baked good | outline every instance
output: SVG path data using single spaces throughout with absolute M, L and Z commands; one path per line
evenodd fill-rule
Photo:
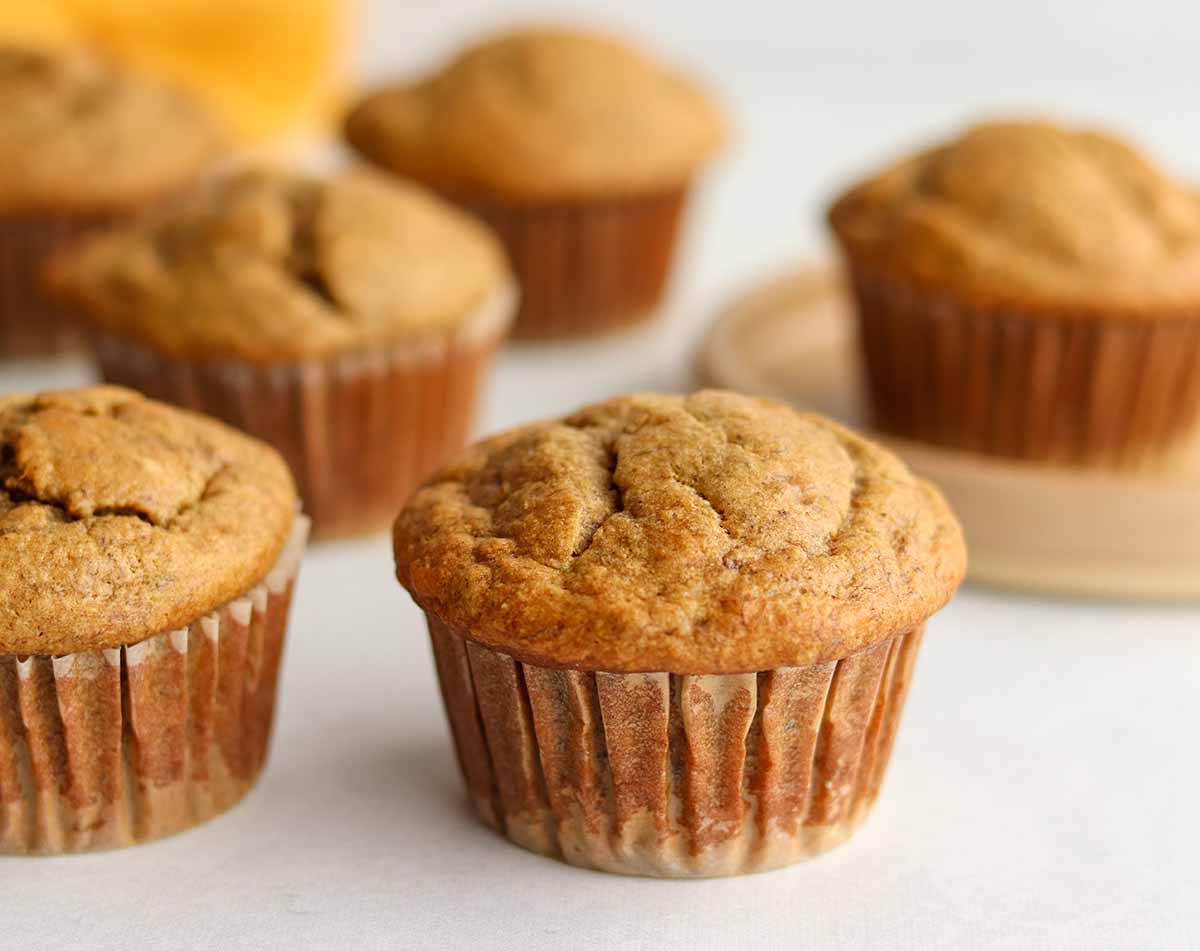
M 229 808 L 252 787 L 265 761 L 287 614 L 307 527 L 284 461 L 270 448 L 212 420 L 150 401 L 119 387 L 0 397 L 0 853 L 70 852 L 122 846 L 181 831 Z
M 48 284 L 61 299 L 76 307 L 92 334 L 105 380 L 214 415 L 275 445 L 289 462 L 319 536 L 346 535 L 385 526 L 421 478 L 467 438 L 483 377 L 509 321 L 513 294 L 500 247 L 482 227 L 415 186 L 355 170 L 324 179 L 282 170 L 250 169 L 211 182 L 155 217 L 93 237 L 57 255 L 49 267 Z
M 1031 121 L 987 123 L 891 167 L 843 195 L 831 208 L 830 221 L 846 257 L 856 296 L 876 423 L 888 432 L 925 441 L 1010 457 L 1075 465 L 1121 466 L 1163 465 L 1191 440 L 1200 410 L 1200 197 L 1193 187 L 1174 180 L 1131 146 L 1105 133 Z
M 669 876 L 723 875 L 775 867 L 817 854 L 845 840 L 865 817 L 879 790 L 925 621 L 950 599 L 966 568 L 961 529 L 937 490 L 913 476 L 897 458 L 828 420 L 772 402 L 717 390 L 685 396 L 635 395 L 593 405 L 560 420 L 523 426 L 477 444 L 430 479 L 400 514 L 394 532 L 397 577 L 427 614 L 441 686 L 464 776 L 479 814 L 519 844 L 582 865 L 620 872 Z
M 351 146 L 378 166 L 424 181 L 485 219 L 504 240 L 523 294 L 515 333 L 528 337 L 561 336 L 609 328 L 644 318 L 655 310 L 664 292 L 683 208 L 692 183 L 725 140 L 724 120 L 707 92 L 690 80 L 612 36 L 575 30 L 546 28 L 506 33 L 465 50 L 432 76 L 383 88 L 368 95 L 347 116 L 344 133 Z
M 0 44 L 0 215 L 0 357 L 45 354 L 70 344 L 71 333 L 62 313 L 41 292 L 36 279 L 41 259 L 54 247 L 94 227 L 129 217 L 190 183 L 220 151 L 221 129 L 209 113 L 188 97 L 144 77 L 132 75 L 83 52 Z

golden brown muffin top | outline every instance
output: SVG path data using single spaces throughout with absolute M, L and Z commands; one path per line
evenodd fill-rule
M 205 417 L 151 401 L 117 386 L 68 391 L 0 397 L 0 654 L 58 654 L 121 646 L 185 626 L 250 589 L 268 573 L 286 541 L 296 515 L 296 491 L 285 463 L 272 448 Z
M 355 170 L 328 179 L 261 169 L 245 171 L 206 185 L 161 214 L 121 229 L 88 237 L 53 260 L 47 277 L 52 291 L 79 307 L 87 319 L 110 331 L 139 339 L 166 353 L 193 358 L 233 356 L 258 363 L 291 361 L 384 344 L 406 336 L 455 331 L 509 285 L 505 260 L 499 244 L 483 226 L 414 185 Z
M 381 165 L 452 191 L 519 201 L 601 197 L 679 188 L 717 151 L 725 139 L 724 119 L 706 92 L 691 81 L 612 37 L 564 29 L 541 29 L 509 33 L 467 50 L 430 78 L 385 88 L 367 97 L 346 119 L 345 136 L 362 153 Z
M 0 44 L 0 210 L 103 211 L 128 207 L 176 189 L 192 179 L 219 151 L 222 136 L 215 118 L 187 96 L 143 77 L 130 75 L 83 52 L 41 50 Z
M 1131 146 L 1099 131 L 1065 129 L 1045 122 L 998 122 L 977 126 L 955 141 L 899 163 L 839 199 L 830 212 L 831 224 L 850 254 L 904 276 L 997 303 L 1015 301 L 1031 306 L 1131 310 L 1195 309 L 1200 303 L 1200 194 L 1172 179 Z
M 424 609 L 487 646 L 535 664 L 619 672 L 730 673 L 830 661 L 919 625 L 947 602 L 964 575 L 965 553 L 961 529 L 941 495 L 889 453 L 826 419 L 773 402 L 720 391 L 703 391 L 689 396 L 633 395 L 590 406 L 560 421 L 534 423 L 479 442 L 420 488 L 395 523 L 394 542 L 398 578 Z

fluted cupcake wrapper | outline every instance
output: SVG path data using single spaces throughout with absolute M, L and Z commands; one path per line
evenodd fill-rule
M 286 458 L 319 538 L 342 537 L 381 529 L 391 524 L 411 492 L 443 461 L 464 446 L 471 433 L 479 398 L 496 349 L 507 330 L 515 304 L 513 291 L 507 290 L 490 301 L 454 334 L 416 338 L 388 347 L 299 363 L 258 366 L 250 363 L 198 361 L 166 355 L 125 338 L 100 332 L 93 338 L 104 380 L 138 389 L 148 396 L 212 415 L 273 445 Z
M 1167 468 L 1194 457 L 1200 420 L 1200 314 L 1156 319 L 1148 315 L 1128 319 L 988 310 L 891 279 L 869 265 L 850 262 L 874 423 L 885 432 L 925 442 L 1016 459 L 1111 468 Z
M 299 515 L 290 540 L 262 584 L 180 630 L 166 632 L 127 647 L 54 656 L 0 655 L 0 853 L 19 854 L 84 852 L 126 846 L 182 831 L 230 809 L 254 785 L 267 757 L 282 650 L 293 586 L 307 534 L 309 520 Z
M 43 356 L 79 349 L 80 333 L 67 310 L 53 301 L 41 290 L 41 274 L 44 261 L 54 249 L 73 241 L 89 231 L 111 224 L 121 216 L 111 214 L 71 214 L 47 212 L 25 214 L 0 214 L 0 358 Z
M 689 189 L 685 188 L 647 196 L 566 203 L 508 205 L 450 194 L 446 196 L 477 216 L 493 229 L 504 244 L 521 290 L 521 302 L 513 335 L 526 339 L 566 337 L 602 332 L 649 319 L 659 307 L 667 285 Z
M 551 669 L 525 664 L 476 643 L 431 617 L 429 624 L 440 685 L 462 772 L 474 806 L 482 819 L 521 846 L 574 864 L 613 872 L 666 877 L 706 877 L 762 871 L 812 857 L 846 840 L 866 817 L 877 796 L 890 755 L 922 631 L 899 635 L 837 662 L 735 675 L 620 674 Z

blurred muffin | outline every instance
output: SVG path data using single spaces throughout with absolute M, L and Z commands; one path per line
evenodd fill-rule
M 218 152 L 220 137 L 215 120 L 192 100 L 175 91 L 121 71 L 80 52 L 40 50 L 0 44 L 0 238 L 0 358 L 52 353 L 70 344 L 72 337 L 62 312 L 42 295 L 36 277 L 41 260 L 51 248 L 96 226 L 124 218 L 188 184 Z
M 611 37 L 575 31 L 542 29 L 507 34 L 465 51 L 432 77 L 381 89 L 362 101 L 345 120 L 345 137 L 354 148 L 378 165 L 424 181 L 485 219 L 505 241 L 523 295 L 515 332 L 522 337 L 554 337 L 601 330 L 640 320 L 652 314 L 663 297 L 686 199 L 695 177 L 724 142 L 724 122 L 712 100 L 696 84 Z
M 384 528 L 414 487 L 449 453 L 461 448 L 469 434 L 481 385 L 495 348 L 509 324 L 514 296 L 500 246 L 480 225 L 414 186 L 355 171 L 325 180 L 281 171 L 251 170 L 214 182 L 155 217 L 68 248 L 50 263 L 49 284 L 62 299 L 77 306 L 93 334 L 104 378 L 178 404 L 207 412 L 273 444 L 291 465 L 319 536 L 345 535 Z
M 630 395 L 583 409 L 563 420 L 523 426 L 477 444 L 422 486 L 396 522 L 394 537 L 397 577 L 427 614 L 441 687 L 466 785 L 482 818 L 522 846 L 578 864 L 623 873 L 669 876 L 714 876 L 768 869 L 813 856 L 845 840 L 866 817 L 880 789 L 925 621 L 948 601 L 964 575 L 965 557 L 960 527 L 937 490 L 916 478 L 895 457 L 821 417 L 731 393 L 708 391 L 689 396 Z
M 272 449 L 211 420 L 149 401 L 126 389 L 102 387 L 74 391 L 0 397 L 0 853 L 59 853 L 125 846 L 181 831 L 231 807 L 252 787 L 266 759 L 287 615 L 307 527 L 285 464 Z
M 19 38 L 44 45 L 84 42 L 118 61 L 169 79 L 210 105 L 226 120 L 233 135 L 242 142 L 293 139 L 328 130 L 337 100 L 342 98 L 358 4 L 352 0 L 25 0 L 15 0 L 0 6 L 0 38 Z
M 876 423 L 896 435 L 1003 456 L 1061 463 L 1107 466 L 1164 465 L 1177 450 L 1189 449 L 1200 411 L 1200 198 L 1192 188 L 1174 181 L 1131 147 L 1105 134 L 1035 122 L 982 124 L 952 142 L 903 161 L 838 199 L 829 219 L 846 256 L 857 301 Z

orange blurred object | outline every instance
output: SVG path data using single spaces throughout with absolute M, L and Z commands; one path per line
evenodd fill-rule
M 89 45 L 140 68 L 165 76 L 196 91 L 221 111 L 242 140 L 260 140 L 287 135 L 299 136 L 319 128 L 331 119 L 346 80 L 349 38 L 355 4 L 346 0 L 37 0 L 5 4 L 0 9 L 0 37 L 41 43 Z

